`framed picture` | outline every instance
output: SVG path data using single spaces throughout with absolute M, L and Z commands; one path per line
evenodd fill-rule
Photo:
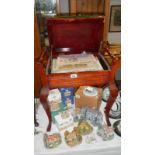
M 113 5 L 111 6 L 110 15 L 109 28 L 109 32 L 121 32 L 121 5 Z

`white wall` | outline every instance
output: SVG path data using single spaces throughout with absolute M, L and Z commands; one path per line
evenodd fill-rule
M 108 35 L 108 41 L 111 43 L 121 43 L 121 32 L 109 32 Z M 110 3 L 110 8 L 111 6 L 112 5 L 121 5 L 121 0 L 111 0 Z M 110 11 L 109 14 L 110 16 Z M 109 10 L 110 10 L 110 9 L 109 8 Z M 110 20 L 110 17 L 109 18 Z

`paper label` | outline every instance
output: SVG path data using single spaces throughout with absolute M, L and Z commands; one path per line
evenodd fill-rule
M 77 78 L 77 74 L 72 74 L 71 73 L 70 78 Z

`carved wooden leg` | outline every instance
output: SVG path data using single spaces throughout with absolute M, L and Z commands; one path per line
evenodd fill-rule
M 36 119 L 36 107 L 35 106 L 36 106 L 34 102 L 34 122 L 36 128 L 37 126 L 38 128 L 39 124 Z
M 47 131 L 50 131 L 51 129 L 52 119 L 50 109 L 48 105 L 47 98 L 49 91 L 48 87 L 43 87 L 41 90 L 40 97 L 40 101 L 43 106 L 44 109 L 48 117 L 49 121 L 48 128 L 47 126 Z
M 120 60 L 116 60 L 112 68 L 110 75 L 110 80 L 109 84 L 110 94 L 109 98 L 107 102 L 107 104 L 105 108 L 105 112 L 106 120 L 108 126 L 111 126 L 111 124 L 109 120 L 109 113 L 112 106 L 114 102 L 115 101 L 118 94 L 118 89 L 115 82 L 115 77 L 116 73 L 120 66 L 121 61 Z
M 118 95 L 118 90 L 115 84 L 116 83 L 110 83 L 109 87 L 110 91 L 110 95 L 106 105 L 105 110 L 106 121 L 108 126 L 111 126 L 111 124 L 109 120 L 109 113 L 111 109 L 111 108 L 115 101 Z
M 112 106 L 116 99 L 117 95 L 117 94 L 113 95 L 110 95 L 109 100 L 108 98 L 107 104 L 105 108 L 105 112 L 106 120 L 108 126 L 112 126 L 111 125 L 109 118 L 109 113 Z

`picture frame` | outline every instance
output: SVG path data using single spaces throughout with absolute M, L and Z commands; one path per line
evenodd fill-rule
M 109 32 L 121 32 L 121 5 L 112 5 L 110 10 L 110 14 L 109 27 Z

